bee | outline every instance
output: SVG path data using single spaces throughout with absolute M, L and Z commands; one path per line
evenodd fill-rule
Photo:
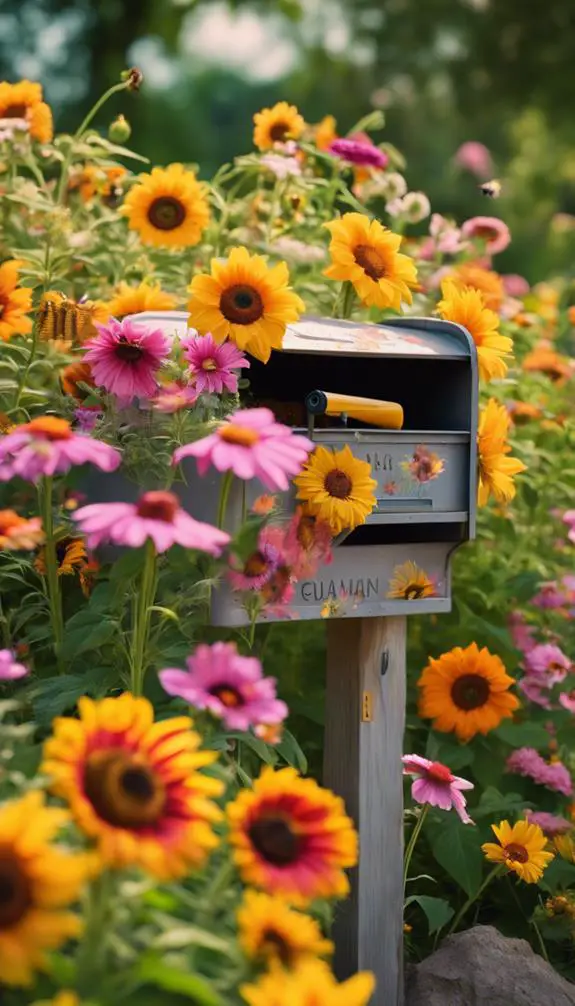
M 38 309 L 38 319 L 40 338 L 46 340 L 62 339 L 68 342 L 81 344 L 89 336 L 95 334 L 93 323 L 93 313 L 96 306 L 90 301 L 77 302 L 58 292 L 48 292 L 43 296 Z
M 482 193 L 484 195 L 490 198 L 497 198 L 501 195 L 502 186 L 500 181 L 494 178 L 493 180 L 483 183 L 478 186 Z

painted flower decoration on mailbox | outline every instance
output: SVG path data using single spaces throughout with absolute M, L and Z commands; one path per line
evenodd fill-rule
M 423 598 L 435 596 L 437 592 L 436 585 L 430 576 L 414 562 L 410 560 L 395 567 L 389 585 L 388 598 L 408 600 L 418 600 Z
M 308 460 L 301 473 L 293 480 L 298 490 L 297 498 L 303 501 L 309 513 L 328 523 L 334 536 L 345 530 L 351 530 L 364 523 L 377 502 L 374 492 L 378 482 L 371 477 L 371 466 L 366 462 L 356 458 L 347 444 L 342 450 L 332 451 L 319 445 Z

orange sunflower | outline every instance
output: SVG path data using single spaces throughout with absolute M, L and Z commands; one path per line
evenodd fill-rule
M 401 300 L 412 303 L 411 289 L 416 288 L 418 284 L 415 264 L 410 257 L 399 252 L 403 237 L 390 231 L 375 220 L 371 220 L 363 213 L 346 213 L 340 218 L 324 225 L 331 232 L 330 252 L 332 263 L 323 273 L 330 279 L 352 283 L 359 298 L 368 306 L 401 310 Z
M 113 207 L 116 206 L 121 196 L 122 190 L 121 181 L 127 177 L 127 169 L 119 165 L 113 165 L 106 167 L 98 165 L 85 165 L 76 176 L 72 176 L 69 187 L 73 189 L 78 189 L 82 200 L 87 203 L 92 201 L 96 196 L 100 196 L 104 203 Z
M 526 470 L 525 464 L 516 458 L 508 457 L 511 447 L 506 443 L 511 420 L 508 410 L 492 398 L 480 411 L 477 440 L 478 458 L 478 506 L 486 505 L 492 493 L 498 502 L 507 503 L 515 496 L 516 490 L 512 477 Z
M 14 551 L 23 550 L 32 550 L 45 539 L 41 518 L 35 517 L 29 519 L 20 517 L 16 512 L 10 509 L 2 509 L 0 513 L 0 550 Z
M 419 707 L 419 716 L 433 720 L 433 728 L 442 732 L 455 732 L 460 741 L 469 741 L 478 733 L 485 734 L 499 726 L 503 718 L 510 718 L 519 706 L 519 700 L 508 690 L 516 683 L 506 672 L 505 666 L 499 657 L 490 653 L 485 647 L 480 650 L 475 642 L 465 648 L 457 647 L 435 659 L 431 657 L 418 682 L 421 692 Z
M 32 321 L 26 314 L 32 309 L 32 290 L 25 287 L 18 287 L 19 271 L 24 262 L 14 259 L 4 262 L 0 267 L 0 340 L 7 341 L 15 334 L 26 335 L 32 333 Z
M 306 960 L 301 962 L 295 970 L 289 971 L 276 967 L 269 972 L 262 975 L 256 983 L 243 985 L 240 989 L 241 994 L 248 1006 L 367 1006 L 372 999 L 376 980 L 371 972 L 360 972 L 339 984 L 326 963 L 318 960 Z
M 122 281 L 115 290 L 110 301 L 105 305 L 114 318 L 121 319 L 125 316 L 147 311 L 167 311 L 174 310 L 178 304 L 178 298 L 174 295 L 162 290 L 159 283 L 150 283 L 143 281 L 135 286 L 131 286 L 127 283 Z
M 483 267 L 474 262 L 460 264 L 447 278 L 451 282 L 460 290 L 466 287 L 473 288 L 482 294 L 485 306 L 490 310 L 498 311 L 505 298 L 505 291 L 503 281 L 497 272 Z
M 186 169 L 181 163 L 174 163 L 165 168 L 154 167 L 151 172 L 141 174 L 126 196 L 121 210 L 127 218 L 130 229 L 137 230 L 143 243 L 160 247 L 182 248 L 197 245 L 209 221 L 209 208 L 205 186 L 197 180 L 195 173 Z
M 215 761 L 216 753 L 198 750 L 201 738 L 191 729 L 192 721 L 187 717 L 170 718 L 154 724 L 153 707 L 148 700 L 126 693 L 117 698 L 109 698 L 96 702 L 84 697 L 78 702 L 80 718 L 57 718 L 54 722 L 54 735 L 45 744 L 42 772 L 52 777 L 52 790 L 67 801 L 80 828 L 96 841 L 103 861 L 114 867 L 140 866 L 161 879 L 177 878 L 203 863 L 207 855 L 218 843 L 211 826 L 222 817 L 212 798 L 220 795 L 224 786 L 199 770 Z
M 336 121 L 334 115 L 326 115 L 318 124 L 313 127 L 313 135 L 317 149 L 323 151 L 328 149 L 333 141 L 337 138 Z
M 559 386 L 565 384 L 574 374 L 574 368 L 571 361 L 566 357 L 559 354 L 547 344 L 543 343 L 535 348 L 524 357 L 521 368 L 527 373 L 542 373 Z
M 299 139 L 305 127 L 305 121 L 299 113 L 297 108 L 284 101 L 278 103 L 271 108 L 266 108 L 255 114 L 253 118 L 255 128 L 253 138 L 254 144 L 259 150 L 263 151 L 273 148 L 274 144 L 284 142 L 290 139 Z
M 5 81 L 0 82 L 0 119 L 24 119 L 28 124 L 30 136 L 42 143 L 49 143 L 53 137 L 53 124 L 51 108 L 43 101 L 42 85 L 24 79 L 15 84 L 11 84 Z
M 327 956 L 333 952 L 333 944 L 324 938 L 319 925 L 316 920 L 289 907 L 282 898 L 251 890 L 247 890 L 237 915 L 239 931 L 239 941 L 247 956 L 257 961 L 278 962 L 289 968 L 310 957 Z
M 344 870 L 355 865 L 357 858 L 357 835 L 351 820 L 345 813 L 343 801 L 327 789 L 323 789 L 312 779 L 302 779 L 293 767 L 276 771 L 266 767 L 251 789 L 241 791 L 236 800 L 228 805 L 227 812 L 234 858 L 244 882 L 264 889 L 302 907 L 317 898 L 342 898 L 348 893 L 349 885 Z
M 464 287 L 460 289 L 449 280 L 445 280 L 442 286 L 443 299 L 438 303 L 438 311 L 442 318 L 460 325 L 467 329 L 476 346 L 480 379 L 489 380 L 495 377 L 502 378 L 508 372 L 505 357 L 511 353 L 513 346 L 512 340 L 498 332 L 500 320 L 497 314 L 486 307 L 484 297 L 476 288 Z
M 95 387 L 93 376 L 89 363 L 80 360 L 66 366 L 61 372 L 60 379 L 64 393 L 72 397 L 81 403 L 87 397 L 88 393 L 81 388 L 80 384 L 92 387 Z

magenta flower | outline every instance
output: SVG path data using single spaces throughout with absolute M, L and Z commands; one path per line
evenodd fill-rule
M 454 156 L 455 163 L 485 181 L 491 174 L 493 170 L 493 166 L 490 152 L 485 145 L 477 141 L 467 141 L 459 147 Z
M 529 294 L 530 288 L 530 284 L 525 278 L 518 274 L 503 274 L 501 277 L 505 292 L 509 297 L 517 298 L 521 298 Z
M 156 411 L 167 414 L 172 414 L 186 408 L 191 408 L 199 398 L 198 391 L 190 385 L 185 385 L 180 382 L 173 382 L 159 388 L 150 403 Z
M 570 660 L 567 656 L 558 646 L 551 644 L 537 644 L 525 655 L 524 666 L 527 674 L 543 679 L 549 687 L 563 680 L 570 670 L 572 665 Z
M 563 794 L 568 797 L 573 794 L 573 786 L 570 774 L 565 765 L 559 761 L 548 762 L 533 748 L 524 747 L 516 750 L 508 757 L 506 765 L 508 771 L 530 778 L 535 782 L 552 790 Z
M 164 552 L 174 544 L 219 556 L 223 548 L 231 540 L 228 534 L 208 524 L 197 521 L 181 508 L 178 498 L 170 492 L 152 491 L 143 494 L 136 503 L 111 503 L 91 504 L 80 508 L 71 515 L 85 535 L 89 549 L 94 549 L 104 542 L 131 547 L 138 547 L 144 544 L 148 538 L 152 540 L 158 553 Z
M 561 705 L 571 713 L 575 714 L 575 688 L 569 692 L 564 692 L 559 695 L 559 701 Z
M 525 815 L 528 819 L 530 823 L 537 824 L 543 831 L 547 837 L 552 838 L 557 835 L 563 834 L 572 829 L 572 823 L 562 816 L 558 816 L 544 811 L 538 811 L 526 810 Z
M 264 677 L 260 661 L 256 658 L 240 656 L 234 643 L 217 642 L 211 646 L 204 644 L 198 646 L 194 654 L 186 659 L 187 671 L 169 667 L 159 672 L 159 677 L 164 690 L 170 695 L 177 696 L 198 709 L 206 709 L 223 720 L 228 729 L 244 731 L 263 723 L 270 725 L 282 722 L 288 714 L 287 705 L 276 698 L 276 682 L 274 678 Z
M 102 415 L 98 407 L 78 407 L 74 412 L 74 419 L 79 430 L 83 433 L 92 433 Z
M 466 800 L 461 791 L 474 789 L 473 783 L 453 775 L 448 767 L 438 762 L 434 762 L 418 755 L 406 755 L 402 757 L 404 775 L 415 776 L 411 789 L 412 798 L 418 803 L 431 805 L 446 811 L 454 809 L 464 824 L 473 823 L 466 810 Z
M 12 681 L 17 680 L 25 676 L 29 673 L 29 669 L 24 665 L 17 662 L 14 655 L 10 649 L 0 649 L 0 681 Z
M 565 604 L 567 599 L 564 592 L 560 590 L 556 581 L 550 581 L 541 584 L 539 591 L 532 599 L 531 603 L 536 606 L 545 609 L 556 609 L 560 608 Z
M 389 156 L 373 144 L 364 140 L 349 138 L 341 138 L 333 141 L 329 148 L 329 152 L 344 160 L 355 165 L 367 167 L 373 167 L 382 170 L 386 168 L 389 162 Z
M 95 384 L 120 398 L 130 401 L 135 397 L 148 398 L 153 396 L 158 386 L 157 375 L 163 361 L 170 353 L 170 340 L 158 329 L 151 330 L 140 327 L 127 318 L 121 321 L 112 318 L 104 325 L 96 325 L 99 335 L 85 343 L 87 350 L 83 360 L 90 363 Z
M 533 638 L 535 632 L 535 628 L 527 623 L 522 612 L 517 610 L 510 613 L 508 625 L 513 644 L 516 648 L 525 654 L 531 650 L 536 644 Z
M 35 484 L 42 476 L 67 473 L 73 466 L 89 463 L 106 472 L 114 471 L 120 465 L 121 455 L 117 450 L 102 442 L 72 431 L 68 421 L 52 416 L 43 416 L 18 426 L 9 434 L 0 438 L 0 482 L 5 482 L 16 476 Z
M 486 252 L 491 255 L 498 254 L 507 248 L 511 240 L 511 235 L 508 227 L 500 218 L 485 216 L 476 216 L 464 222 L 461 229 L 461 234 L 465 238 L 485 241 Z
M 287 561 L 291 568 L 294 580 L 307 579 L 315 576 L 319 565 L 328 565 L 333 561 L 332 547 L 333 537 L 330 527 L 326 522 L 305 514 L 299 507 L 285 529 L 285 535 L 283 545 Z
M 258 537 L 257 548 L 240 567 L 232 556 L 227 574 L 228 579 L 233 589 L 240 591 L 259 591 L 268 583 L 278 568 L 284 561 L 284 533 L 279 527 L 268 526 L 262 529 Z
M 544 680 L 543 682 L 538 678 L 531 676 L 526 676 L 518 682 L 518 687 L 528 700 L 546 709 L 552 709 L 548 684 Z
M 563 522 L 569 525 L 568 537 L 571 541 L 575 542 L 575 510 L 568 510 L 563 514 L 562 518 Z
M 257 478 L 270 490 L 288 490 L 289 478 L 299 472 L 313 446 L 308 438 L 294 434 L 290 428 L 275 421 L 273 413 L 268 408 L 255 408 L 237 411 L 211 435 L 198 441 L 182 446 L 174 452 L 173 463 L 177 464 L 184 458 L 191 456 L 196 457 L 199 475 L 205 474 L 211 464 L 220 472 L 231 470 L 238 477 L 245 480 Z
M 234 371 L 244 368 L 250 367 L 250 363 L 234 343 L 228 342 L 218 345 L 210 334 L 206 335 L 183 340 L 184 356 L 190 365 L 190 373 L 194 378 L 194 387 L 199 395 L 204 392 L 220 394 L 225 390 L 235 394 L 238 389 L 238 375 Z

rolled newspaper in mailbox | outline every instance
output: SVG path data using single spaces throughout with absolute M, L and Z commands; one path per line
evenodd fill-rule
M 346 416 L 364 423 L 384 429 L 402 429 L 404 418 L 403 409 L 400 404 L 368 398 L 331 393 L 318 390 L 314 390 L 307 395 L 305 401 L 306 408 L 311 415 Z

